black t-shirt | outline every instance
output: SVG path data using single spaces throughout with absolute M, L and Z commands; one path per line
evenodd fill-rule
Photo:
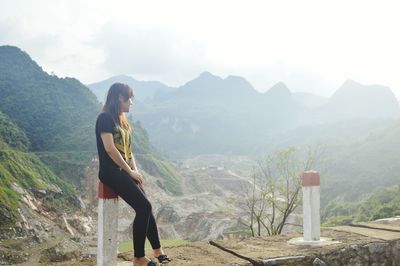
M 101 132 L 107 132 L 113 134 L 114 144 L 117 149 L 121 154 L 125 161 L 130 165 L 132 157 L 131 144 L 131 132 L 114 123 L 114 121 L 110 113 L 103 112 L 98 115 L 96 122 L 95 131 L 96 135 L 97 147 L 99 159 L 99 179 L 101 180 L 116 171 L 120 171 L 122 170 L 111 158 L 106 151 L 102 140 L 100 136 Z

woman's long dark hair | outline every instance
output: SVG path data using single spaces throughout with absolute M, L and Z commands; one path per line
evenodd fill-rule
M 132 129 L 128 121 L 124 112 L 120 112 L 120 108 L 119 95 L 122 95 L 125 100 L 126 101 L 133 96 L 133 89 L 129 85 L 121 83 L 115 83 L 111 85 L 108 91 L 106 101 L 103 107 L 102 111 L 110 113 L 115 123 L 124 128 L 131 131 Z

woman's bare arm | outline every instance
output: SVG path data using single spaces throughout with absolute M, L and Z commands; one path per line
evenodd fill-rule
M 139 183 L 143 184 L 143 179 L 139 173 L 137 171 L 136 164 L 134 164 L 135 168 L 136 169 L 131 169 L 131 167 L 126 163 L 121 154 L 115 146 L 112 134 L 111 133 L 101 132 L 101 137 L 103 141 L 104 147 L 107 153 L 116 164 L 134 178 L 139 181 Z
M 132 163 L 132 169 L 136 171 L 138 171 L 137 165 L 136 164 L 135 159 L 132 153 L 131 165 Z

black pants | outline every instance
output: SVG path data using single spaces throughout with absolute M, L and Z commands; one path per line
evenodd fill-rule
M 139 186 L 137 181 L 133 179 L 130 175 L 123 170 L 122 171 L 116 170 L 109 174 L 105 178 L 101 178 L 102 183 L 109 187 L 134 209 L 136 213 L 133 223 L 133 234 L 134 256 L 137 257 L 141 257 L 145 256 L 145 245 L 146 235 L 149 240 L 153 249 L 157 249 L 161 247 L 156 222 L 152 211 L 152 207 L 143 189 Z

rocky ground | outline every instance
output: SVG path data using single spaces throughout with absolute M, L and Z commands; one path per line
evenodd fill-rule
M 318 245 L 295 245 L 287 242 L 293 238 L 302 237 L 302 232 L 289 232 L 278 236 L 266 237 L 226 238 L 226 239 L 214 241 L 225 248 L 252 259 L 265 261 L 270 260 L 271 265 L 377 265 L 398 265 L 400 261 L 400 217 L 396 217 L 367 223 L 359 223 L 363 227 L 348 226 L 321 228 L 321 237 L 332 239 L 329 245 L 325 242 Z M 170 266 L 189 265 L 208 266 L 229 265 L 233 266 L 250 265 L 248 261 L 237 257 L 210 244 L 205 241 L 199 241 L 173 247 L 166 247 L 165 251 L 174 259 Z M 119 258 L 127 261 L 120 261 L 119 266 L 131 265 L 129 261 L 132 257 L 130 253 L 119 254 Z M 290 257 L 303 257 L 302 261 L 292 262 L 288 259 L 284 262 L 278 263 L 276 260 Z M 151 255 L 150 249 L 146 254 Z M 275 264 L 271 261 L 275 260 Z
M 389 256 L 398 249 L 400 255 L 400 244 L 390 244 L 383 242 L 396 238 L 400 239 L 400 232 L 348 227 L 322 228 L 322 236 L 331 238 L 340 242 L 333 245 L 313 247 L 297 246 L 287 243 L 289 239 L 301 236 L 298 226 L 288 226 L 282 235 L 271 237 L 250 237 L 242 233 L 244 227 L 239 221 L 239 217 L 245 216 L 245 212 L 239 208 L 238 201 L 242 197 L 241 192 L 243 184 L 248 184 L 247 174 L 251 164 L 249 159 L 211 155 L 188 159 L 180 163 L 179 170 L 182 177 L 182 185 L 183 195 L 179 196 L 170 195 L 157 186 L 157 177 L 145 174 L 146 183 L 145 190 L 152 203 L 162 239 L 187 239 L 188 243 L 172 246 L 164 246 L 165 250 L 174 260 L 171 266 L 180 265 L 246 265 L 246 261 L 207 243 L 211 240 L 239 254 L 255 259 L 263 259 L 298 255 L 311 257 L 317 254 L 335 259 L 347 258 L 360 255 L 364 258 L 371 256 L 386 258 L 379 255 L 383 252 Z M 28 191 L 14 184 L 12 188 L 21 194 L 21 200 L 19 209 L 20 219 L 14 228 L 3 230 L 0 236 L 0 265 L 96 265 L 97 227 L 97 213 L 98 163 L 95 158 L 87 167 L 85 176 L 80 189 L 80 211 L 73 214 L 49 211 L 42 207 L 40 196 L 47 191 Z M 123 201 L 119 200 L 118 235 L 119 242 L 131 241 L 134 210 Z M 399 218 L 376 221 L 375 225 L 390 227 L 400 228 Z M 131 265 L 132 251 L 119 254 L 119 265 Z M 292 216 L 289 222 L 296 224 L 301 213 L 299 208 Z M 147 254 L 151 256 L 151 250 L 146 250 Z
M 0 239 L 0 265 L 8 265 L 12 263 L 25 263 L 30 264 L 36 262 L 61 261 L 75 258 L 84 259 L 88 256 L 90 247 L 86 239 L 93 232 L 95 227 L 92 219 L 90 213 L 86 212 L 82 201 L 81 211 L 71 214 L 50 211 L 43 207 L 40 197 L 36 197 L 34 192 L 23 189 L 16 184 L 13 184 L 13 188 L 20 193 L 21 199 L 18 210 L 20 217 L 15 227 L 1 230 Z M 41 193 L 50 193 L 43 190 Z
M 322 228 L 321 232 L 321 236 L 331 238 L 335 244 L 327 245 L 306 246 L 304 245 L 295 245 L 288 243 L 290 239 L 303 236 L 300 232 L 285 233 L 279 236 L 268 237 L 234 238 L 214 241 L 218 244 L 241 255 L 257 260 L 271 260 L 296 256 L 304 257 L 303 262 L 274 264 L 272 265 L 312 265 L 312 263 L 317 257 L 332 262 L 325 265 L 372 265 L 375 261 L 377 265 L 390 265 L 378 262 L 391 261 L 393 265 L 397 265 L 395 260 L 400 260 L 398 252 L 400 251 L 400 232 L 388 232 L 380 234 L 382 238 L 369 236 L 376 234 L 375 229 L 353 229 L 358 232 L 356 234 L 351 227 L 346 228 L 334 227 L 332 228 Z M 172 247 L 165 246 L 164 249 L 173 259 L 171 266 L 189 265 L 204 266 L 232 265 L 239 266 L 250 265 L 247 260 L 241 259 L 218 248 L 210 244 L 206 241 L 197 241 L 186 244 Z M 80 265 L 96 265 L 96 260 L 93 258 L 80 261 L 74 260 L 65 262 L 55 263 L 50 263 L 45 265 L 61 265 L 65 266 Z M 119 259 L 118 266 L 126 266 L 131 265 L 132 252 L 126 252 L 118 255 Z M 400 229 L 396 223 L 392 223 L 392 227 Z M 146 254 L 151 257 L 151 250 L 146 250 Z M 44 264 L 34 263 L 28 265 L 37 266 Z M 391 223 L 386 221 L 381 223 L 386 225 Z M 400 218 L 396 218 L 397 224 Z
M 86 169 L 86 173 L 80 189 L 81 193 L 80 197 L 81 211 L 74 214 L 68 214 L 61 212 L 50 212 L 43 208 L 40 199 L 36 197 L 34 192 L 22 189 L 15 184 L 14 189 L 21 193 L 20 212 L 20 220 L 15 228 L 4 231 L 0 237 L 0 265 L 6 265 L 10 263 L 25 263 L 30 266 L 37 262 L 48 263 L 75 259 L 89 263 L 96 253 L 97 199 L 98 178 L 97 177 L 98 161 L 94 158 Z M 222 166 L 203 161 L 201 165 L 194 165 L 202 160 L 198 158 L 185 164 L 179 169 L 183 177 L 182 182 L 183 196 L 175 196 L 168 194 L 156 185 L 157 178 L 145 173 L 146 183 L 145 189 L 153 205 L 153 209 L 159 226 L 160 235 L 162 239 L 184 239 L 195 241 L 213 239 L 222 239 L 225 232 L 235 230 L 242 226 L 238 223 L 239 211 L 235 201 L 238 197 L 237 193 L 240 189 L 241 182 L 247 182 L 246 178 L 233 171 Z M 118 231 L 118 240 L 122 242 L 131 240 L 134 211 L 121 199 L 119 203 Z
M 237 228 L 237 217 L 241 215 L 234 202 L 240 187 L 240 180 L 247 180 L 234 170 L 213 166 L 209 167 L 188 165 L 181 168 L 183 177 L 184 195 L 176 197 L 166 194 L 157 187 L 151 177 L 147 179 L 147 192 L 153 203 L 162 238 L 189 239 L 189 243 L 176 246 L 165 246 L 165 250 L 174 260 L 171 266 L 180 265 L 246 265 L 246 261 L 210 245 L 206 240 L 214 240 L 219 244 L 239 254 L 255 259 L 263 259 L 298 255 L 311 257 L 320 254 L 341 258 L 342 253 L 345 259 L 359 253 L 366 258 L 382 251 L 390 256 L 390 250 L 397 251 L 395 247 L 383 242 L 395 238 L 400 238 L 400 233 L 360 228 L 339 227 L 322 229 L 322 236 L 332 238 L 340 242 L 333 245 L 316 247 L 296 246 L 286 243 L 289 239 L 301 236 L 301 232 L 293 232 L 297 228 L 292 228 L 280 236 L 248 238 L 243 235 L 226 233 Z M 96 171 L 88 167 L 88 177 L 83 184 L 88 192 L 82 198 L 82 212 L 71 215 L 60 213 L 50 213 L 41 208 L 40 201 L 32 193 L 17 188 L 22 194 L 20 208 L 21 220 L 18 225 L 0 236 L 0 265 L 96 265 L 96 206 L 96 195 L 97 183 L 94 175 Z M 121 199 L 119 209 L 119 241 L 130 240 L 130 228 L 135 213 Z M 131 265 L 132 251 L 119 254 L 119 265 Z M 399 217 L 375 222 L 381 226 L 400 226 Z M 151 256 L 151 249 L 146 252 Z
M 248 183 L 247 179 L 227 168 L 204 164 L 204 166 L 190 166 L 186 163 L 184 167 L 178 168 L 182 177 L 182 181 L 181 186 L 184 194 L 180 196 L 173 196 L 160 189 L 156 184 L 158 178 L 145 174 L 146 183 L 145 190 L 152 204 L 154 213 L 159 227 L 160 237 L 163 239 L 184 239 L 193 241 L 222 238 L 225 231 L 238 230 L 241 226 L 238 219 L 241 215 L 241 211 L 236 202 L 240 199 L 241 183 Z M 122 200 L 119 200 L 119 241 L 126 241 L 131 239 L 132 225 L 134 214 L 134 210 Z M 93 184 L 97 181 L 93 179 Z M 91 185 L 92 188 L 97 185 Z

